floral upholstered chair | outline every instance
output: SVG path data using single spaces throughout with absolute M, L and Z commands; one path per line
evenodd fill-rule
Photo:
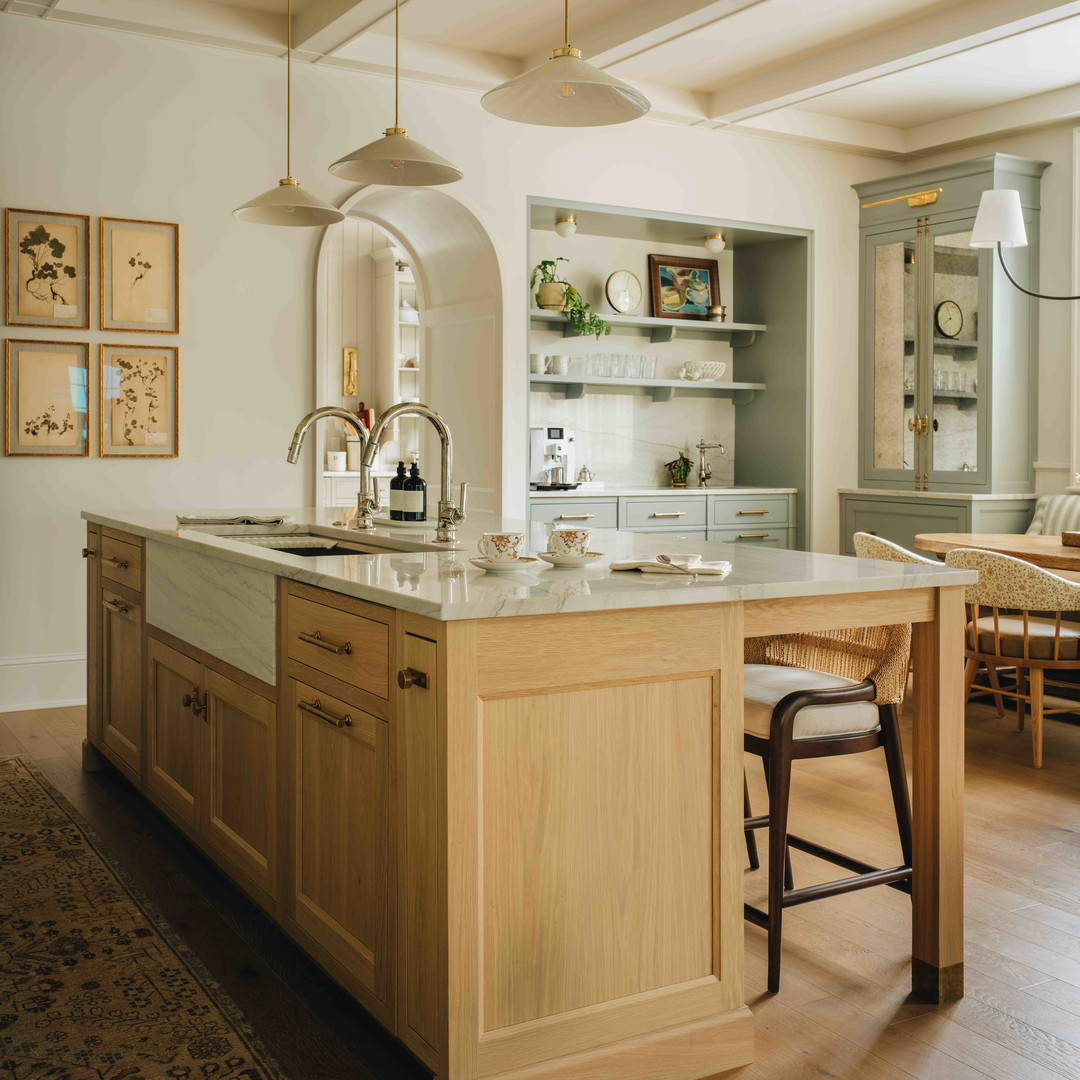
M 856 557 L 906 563 L 940 565 L 937 559 L 927 558 L 871 533 L 857 532 L 853 536 Z

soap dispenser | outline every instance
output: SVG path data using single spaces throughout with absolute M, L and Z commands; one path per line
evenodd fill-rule
M 403 521 L 423 522 L 427 519 L 427 500 L 426 483 L 420 476 L 418 461 L 414 460 L 411 466 L 409 477 L 404 480 L 404 506 Z
M 396 476 L 390 480 L 390 519 L 394 521 L 412 520 L 405 516 L 405 496 L 404 489 L 408 481 L 405 464 L 403 461 L 399 461 Z

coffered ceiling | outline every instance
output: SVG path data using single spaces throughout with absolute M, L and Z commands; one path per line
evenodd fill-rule
M 652 120 L 718 129 L 725 128 L 904 159 L 1080 116 L 1080 0 L 664 0 L 571 0 L 571 38 L 590 61 L 641 87 L 653 102 Z M 562 40 L 561 0 L 401 0 L 403 78 L 482 91 L 544 59 Z M 8 15 L 52 19 L 268 55 L 283 53 L 287 0 L 0 0 L 0 10 Z M 386 76 L 392 68 L 393 0 L 293 0 L 293 34 L 297 60 Z

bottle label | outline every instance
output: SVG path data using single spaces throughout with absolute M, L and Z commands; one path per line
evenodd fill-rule
M 405 513 L 422 514 L 424 509 L 424 491 L 409 491 L 407 490 L 400 493 L 401 501 L 401 508 Z

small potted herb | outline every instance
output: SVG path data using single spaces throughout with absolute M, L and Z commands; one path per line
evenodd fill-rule
M 686 487 L 688 478 L 693 466 L 691 461 L 686 455 L 684 451 L 680 451 L 677 458 L 664 464 L 671 474 L 673 487 L 680 488 Z
M 594 335 L 597 339 L 612 332 L 610 324 L 599 315 L 591 311 L 590 305 L 584 301 L 577 289 L 564 279 L 558 277 L 558 263 L 570 261 L 561 257 L 554 260 L 544 260 L 533 269 L 530 285 L 536 292 L 536 300 L 539 307 L 545 310 L 564 311 L 571 326 L 581 336 Z

